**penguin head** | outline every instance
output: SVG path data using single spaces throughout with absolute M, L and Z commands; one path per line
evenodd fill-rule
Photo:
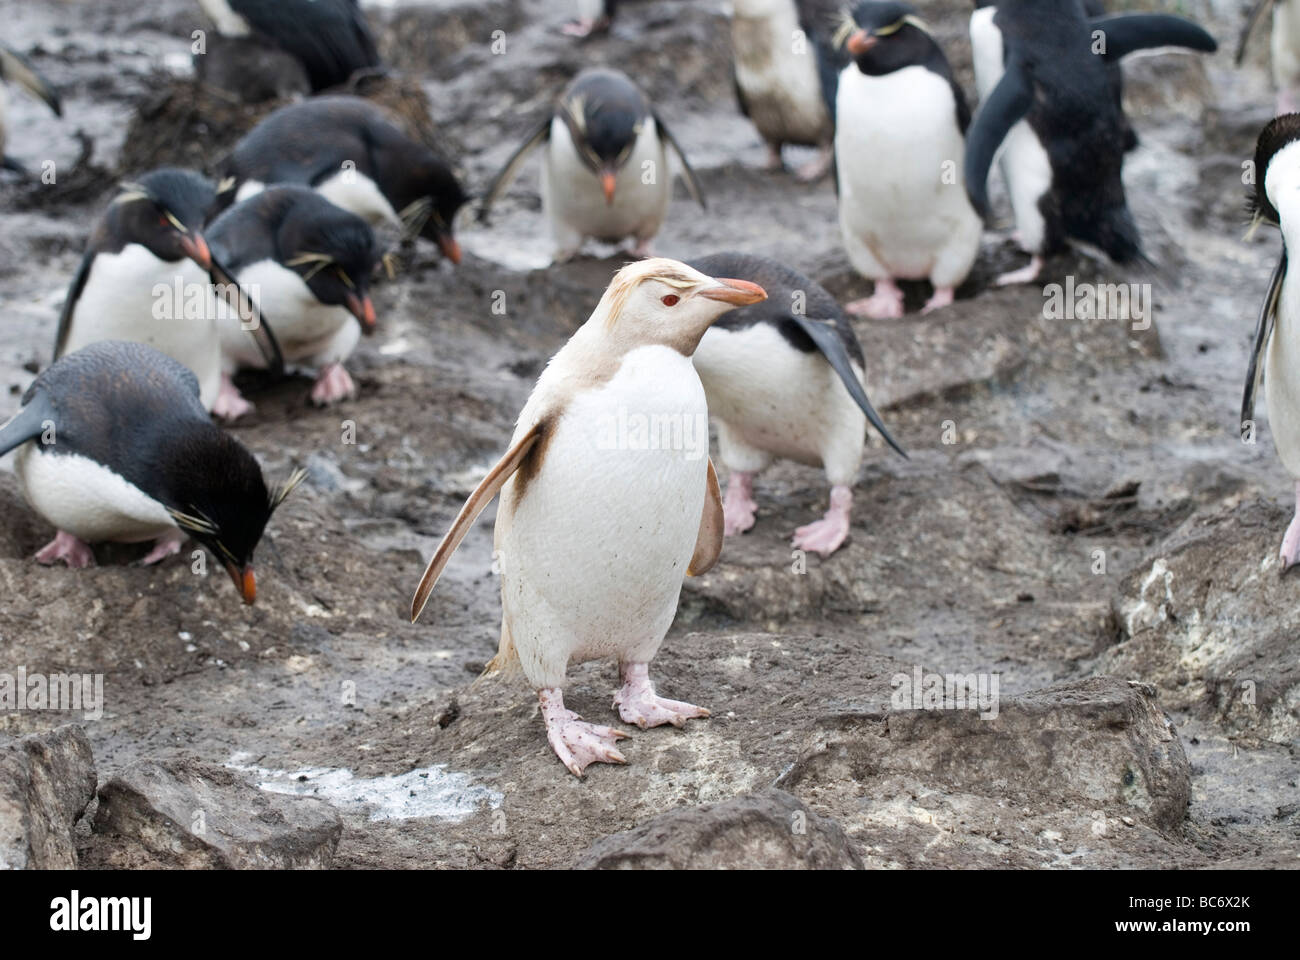
M 445 161 L 428 151 L 422 151 L 423 155 L 414 159 L 401 173 L 401 182 L 396 191 L 400 218 L 411 236 L 419 235 L 438 245 L 444 256 L 454 264 L 460 264 L 462 254 L 454 232 L 455 216 L 470 199 L 452 169 Z
M 122 183 L 120 191 L 111 203 L 103 228 L 124 245 L 134 243 L 143 246 L 161 260 L 175 262 L 189 257 L 206 271 L 211 268 L 211 256 L 201 230 L 216 201 L 215 187 L 208 179 L 192 171 L 165 167 L 148 173 L 134 181 Z
M 364 333 L 373 333 L 376 325 L 375 309 L 369 295 L 369 281 L 379 256 L 377 241 L 371 228 L 363 219 L 334 205 L 315 192 L 304 188 L 275 188 L 286 193 L 289 202 L 278 227 L 276 242 L 283 266 L 298 273 L 317 301 L 326 305 L 344 307 L 357 318 Z
M 625 74 L 615 70 L 600 68 L 584 71 L 575 78 L 561 97 L 558 112 L 568 128 L 582 163 L 600 180 L 607 204 L 613 204 L 618 172 L 624 167 L 650 115 L 649 105 L 643 94 Z
M 842 22 L 834 37 L 834 45 L 847 51 L 862 72 L 871 76 L 881 76 L 928 60 L 938 48 L 926 25 L 911 5 L 895 0 L 865 0 L 845 10 Z
M 174 456 L 165 464 L 168 510 L 174 522 L 222 563 L 246 604 L 252 604 L 257 594 L 253 562 L 254 552 L 273 513 L 305 476 L 303 470 L 295 471 L 284 484 L 268 491 L 259 463 L 241 443 L 214 426 L 182 439 Z
M 681 262 L 664 258 L 652 258 L 627 265 L 616 274 L 592 317 L 600 318 L 602 328 L 617 340 L 629 345 L 657 344 L 670 346 L 687 356 L 692 354 L 709 326 L 726 311 L 765 300 L 767 295 L 763 288 L 749 281 L 711 277 Z
M 1248 211 L 1252 219 L 1252 230 L 1260 223 L 1281 224 L 1281 209 L 1294 209 L 1294 203 L 1286 193 L 1300 186 L 1300 149 L 1286 149 L 1300 139 L 1300 114 L 1292 113 L 1274 118 L 1264 127 L 1257 140 L 1254 162 L 1254 186 L 1248 197 Z

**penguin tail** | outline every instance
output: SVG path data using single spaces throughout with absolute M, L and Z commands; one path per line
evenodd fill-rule
M 488 678 L 499 677 L 506 679 L 512 678 L 522 673 L 522 667 L 510 633 L 507 621 L 503 615 L 501 636 L 498 652 L 486 665 L 482 673 L 471 683 L 471 689 Z

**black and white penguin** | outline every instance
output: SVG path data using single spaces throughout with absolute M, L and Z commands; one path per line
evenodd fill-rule
M 369 295 L 369 283 L 380 254 L 371 226 L 358 216 L 335 205 L 313 190 L 298 186 L 271 186 L 223 212 L 206 230 L 214 254 L 272 322 L 285 362 L 316 368 L 317 376 L 310 395 L 313 402 L 321 406 L 355 395 L 355 385 L 342 364 L 350 356 L 362 333 L 372 333 L 376 325 L 375 309 Z M 236 327 L 224 326 L 221 331 L 222 363 L 221 390 L 230 408 L 244 412 L 250 406 L 231 381 L 237 369 L 265 367 L 265 358 Z
M 266 117 L 238 143 L 223 165 L 218 197 L 223 206 L 249 197 L 272 183 L 300 184 L 317 190 L 329 201 L 377 225 L 385 222 L 400 226 L 408 236 L 422 236 L 438 244 L 444 255 L 454 263 L 460 263 L 461 251 L 454 234 L 454 217 L 469 199 L 448 162 L 400 130 L 377 104 L 359 97 L 329 95 L 279 108 Z
M 814 181 L 829 169 L 833 156 L 834 112 L 834 86 L 848 56 L 837 52 L 831 40 L 840 6 L 833 0 L 733 0 L 731 30 L 733 53 L 733 74 L 738 102 L 743 113 L 752 121 L 768 147 L 770 170 L 783 170 L 782 145 L 819 147 L 819 156 L 795 171 L 800 180 Z
M 95 564 L 89 543 L 156 541 L 143 562 L 150 565 L 179 550 L 186 537 L 193 537 L 224 566 L 247 604 L 256 598 L 253 553 L 274 510 L 303 478 L 300 470 L 274 491 L 268 489 L 258 462 L 238 441 L 212 423 L 199 399 L 198 381 L 188 368 L 145 344 L 105 340 L 69 354 L 41 373 L 24 394 L 19 412 L 0 428 L 0 455 L 16 448 L 15 471 L 30 507 L 59 530 L 54 540 L 35 555 L 43 565 L 62 561 L 74 569 Z
M 215 204 L 215 188 L 207 178 L 186 169 L 162 168 L 125 183 L 96 224 L 62 308 L 53 353 L 55 360 L 101 340 L 130 340 L 151 345 L 188 367 L 198 378 L 203 407 L 224 417 L 238 415 L 220 400 L 222 329 L 272 364 L 281 363 L 273 332 L 247 304 L 243 304 L 218 258 L 214 260 L 201 229 Z M 233 296 L 218 300 L 214 282 Z
M 969 122 L 969 109 L 943 52 L 911 5 L 890 0 L 866 0 L 845 11 L 834 42 L 852 58 L 840 73 L 837 83 L 835 149 L 841 232 L 850 262 L 859 273 L 876 282 L 873 295 L 844 306 L 848 313 L 878 318 L 903 316 L 903 295 L 895 279 L 929 279 L 935 290 L 922 312 L 947 306 L 974 263 L 983 226 L 961 187 L 964 135 Z
M 709 415 L 717 425 L 720 458 L 730 471 L 724 503 L 725 535 L 736 535 L 753 527 L 757 506 L 753 498 L 753 476 L 779 457 L 824 469 L 831 484 L 830 507 L 823 519 L 796 529 L 792 546 L 830 556 L 849 534 L 852 490 L 862 458 L 868 421 L 897 453 L 907 456 L 883 424 L 864 390 L 865 361 L 861 345 L 835 299 L 815 281 L 771 259 L 749 254 L 722 253 L 691 261 L 691 266 L 707 275 L 733 277 L 757 284 L 767 291 L 768 300 L 724 314 L 707 330 L 692 358 L 707 395 Z
M 212 20 L 221 36 L 229 38 L 251 39 L 282 49 L 301 63 L 313 93 L 345 83 L 359 70 L 378 68 L 381 64 L 372 32 L 356 0 L 198 0 L 203 12 Z
M 614 243 L 633 237 L 635 256 L 649 256 L 651 242 L 659 231 L 671 199 L 672 185 L 667 153 L 668 146 L 679 156 L 690 195 L 704 208 L 703 192 L 682 150 L 641 90 L 621 71 L 599 68 L 582 71 L 564 90 L 552 111 L 539 123 L 503 167 L 487 191 L 479 216 L 484 220 L 492 204 L 508 187 L 532 149 L 544 146 L 541 190 L 543 209 L 554 235 L 557 263 L 573 257 L 587 238 Z
M 6 84 L 12 83 L 23 88 L 46 104 L 58 116 L 62 116 L 62 107 L 60 99 L 53 87 L 25 58 L 0 44 L 0 165 L 18 172 L 23 172 L 23 166 L 5 154 L 6 138 Z
M 1261 377 L 1264 382 L 1270 429 L 1279 459 L 1295 481 L 1296 511 L 1279 548 L 1282 572 L 1300 562 L 1300 280 L 1289 268 L 1289 252 L 1300 249 L 1300 114 L 1292 113 L 1273 119 L 1259 135 L 1255 155 L 1256 180 L 1250 200 L 1256 222 L 1276 225 L 1282 234 L 1282 250 L 1260 310 L 1245 385 L 1241 413 L 1243 433 L 1254 424 L 1256 395 Z
M 566 35 L 582 38 L 610 31 L 617 7 L 617 0 L 576 0 L 577 15 L 575 19 L 567 22 L 561 28 Z
M 1295 0 L 1257 0 L 1249 13 L 1239 39 L 1235 60 L 1237 67 L 1242 64 L 1250 35 L 1267 10 L 1272 9 L 1271 54 L 1271 66 L 1274 83 L 1278 91 L 1276 111 L 1280 115 L 1294 112 L 1300 108 L 1300 3 Z
M 975 73 L 982 100 L 966 142 L 966 186 L 976 210 L 988 214 L 987 177 L 1000 148 L 1020 245 L 1032 256 L 1028 266 L 998 278 L 998 284 L 1029 282 L 1038 275 L 1044 257 L 1062 251 L 1069 241 L 1079 241 L 1099 249 L 1119 264 L 1142 258 L 1138 232 L 1127 204 L 1121 175 L 1124 155 L 1135 139 L 1119 102 L 1115 66 L 1122 57 L 1137 50 L 1173 45 L 1212 53 L 1218 45 L 1202 28 L 1183 18 L 1152 14 L 1089 16 L 1080 0 L 1000 0 L 977 8 L 970 21 Z

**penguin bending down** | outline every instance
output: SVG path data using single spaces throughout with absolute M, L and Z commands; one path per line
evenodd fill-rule
M 717 422 L 720 458 L 730 471 L 724 505 L 725 535 L 740 534 L 754 525 L 753 476 L 778 456 L 824 468 L 831 484 L 830 507 L 824 519 L 796 529 L 792 546 L 830 556 L 849 535 L 852 489 L 862 458 L 868 420 L 895 451 L 907 458 L 872 406 L 864 389 L 864 351 L 834 298 L 815 281 L 775 261 L 749 254 L 721 253 L 693 261 L 690 265 L 708 275 L 724 274 L 754 282 L 767 290 L 768 300 L 727 314 L 709 328 L 692 358 L 706 392 L 709 414 Z
M 61 560 L 74 569 L 95 564 L 89 543 L 156 541 L 143 563 L 152 564 L 175 552 L 191 536 L 223 564 L 247 604 L 257 596 L 252 555 L 272 514 L 305 475 L 298 470 L 281 487 L 269 492 L 257 460 L 236 440 L 212 423 L 199 399 L 199 385 L 192 371 L 146 344 L 103 340 L 63 357 L 40 374 L 24 394 L 19 412 L 0 428 L 0 456 L 16 447 L 15 471 L 28 504 L 59 531 L 53 541 L 36 554 L 36 561 L 49 565 Z
M 362 333 L 373 333 L 376 323 L 375 311 L 367 289 L 379 254 L 373 231 L 363 219 L 332 204 L 317 192 L 300 186 L 277 186 L 266 189 L 222 213 L 206 231 L 213 251 L 261 310 L 275 318 L 277 336 L 285 361 L 317 368 L 311 400 L 321 406 L 355 395 L 356 387 L 342 364 L 352 353 Z M 233 384 L 232 375 L 237 369 L 266 367 L 265 360 L 234 327 L 221 330 L 222 361 L 221 390 L 228 406 L 241 412 L 252 408 Z
M 448 560 L 484 508 L 500 493 L 494 541 L 501 572 L 503 619 L 499 651 L 486 672 L 522 672 L 537 691 L 550 744 L 564 765 L 578 777 L 593 762 L 626 762 L 614 743 L 626 735 L 609 727 L 589 724 L 563 706 L 562 692 L 568 663 L 607 657 L 618 658 L 622 684 L 613 701 L 622 719 L 643 728 L 710 715 L 706 709 L 656 696 L 647 669 L 674 618 L 684 575 L 703 573 L 715 564 L 723 541 L 723 512 L 716 475 L 709 458 L 706 395 L 690 359 L 710 323 L 728 310 L 764 299 L 763 289 L 743 280 L 714 279 L 674 260 L 652 259 L 627 265 L 617 273 L 590 318 L 549 362 L 524 408 L 507 453 L 470 496 L 429 563 L 412 601 L 412 620 L 417 619 Z
M 1254 424 L 1254 407 L 1260 379 L 1264 380 L 1267 408 L 1274 445 L 1283 465 L 1295 480 L 1296 511 L 1280 546 L 1282 572 L 1300 562 L 1300 279 L 1289 270 L 1289 250 L 1300 249 L 1300 114 L 1293 113 L 1273 119 L 1263 130 L 1258 138 L 1255 156 L 1256 179 L 1251 200 L 1255 221 L 1279 226 L 1282 237 L 1282 251 L 1260 310 L 1243 397 L 1241 416 L 1243 433 Z
M 579 251 L 586 237 L 615 244 L 631 236 L 635 243 L 633 256 L 649 256 L 651 242 L 659 231 L 671 199 L 672 187 L 666 150 L 670 145 L 681 161 L 685 181 L 692 197 L 705 209 L 702 190 L 682 150 L 648 100 L 623 72 L 602 68 L 583 71 L 565 89 L 553 110 L 540 122 L 502 168 L 488 190 L 479 213 L 480 221 L 513 180 L 531 149 L 544 146 L 541 182 L 542 204 L 556 243 L 555 262 L 567 261 Z
M 452 263 L 460 263 L 461 251 L 454 234 L 454 217 L 468 198 L 447 161 L 400 130 L 380 107 L 367 99 L 351 96 L 327 96 L 291 104 L 273 111 L 239 142 L 225 162 L 218 197 L 222 207 L 248 198 L 271 184 L 297 184 L 313 188 L 332 203 L 376 225 L 387 222 L 401 227 L 407 237 L 422 236 L 435 243 Z
M 1139 50 L 1173 45 L 1212 53 L 1217 47 L 1213 38 L 1193 22 L 1169 15 L 1139 14 L 1088 17 L 1080 0 L 1000 0 L 994 5 L 980 7 L 972 14 L 971 31 L 975 73 L 982 100 L 967 139 L 965 182 L 974 206 L 983 216 L 988 214 L 987 177 L 1000 148 L 1020 245 L 1032 256 L 1028 266 L 998 278 L 998 284 L 1029 282 L 1038 275 L 1044 258 L 1065 249 L 1068 241 L 1080 241 L 1099 249 L 1121 265 L 1143 258 L 1137 229 L 1127 204 L 1122 179 L 1123 156 L 1135 140 L 1119 103 L 1114 66 L 1124 55 Z
M 1293 0 L 1258 0 L 1251 9 L 1239 38 L 1235 59 L 1237 67 L 1242 64 L 1250 35 L 1265 11 L 1272 7 L 1271 58 L 1272 77 L 1278 92 L 1276 110 L 1278 115 L 1295 112 L 1300 106 L 1300 4 Z
M 734 60 L 733 75 L 740 109 L 753 123 L 768 146 L 768 169 L 783 170 L 781 146 L 788 144 L 820 148 L 818 157 L 796 170 L 796 176 L 805 182 L 817 179 L 829 169 L 833 158 L 833 98 L 827 95 L 843 62 L 836 62 L 826 27 L 831 22 L 828 9 L 837 9 L 826 0 L 734 0 L 731 27 Z
M 57 359 L 101 340 L 129 340 L 149 344 L 188 367 L 197 376 L 204 408 L 231 419 L 240 413 L 220 397 L 222 333 L 273 365 L 282 363 L 276 338 L 232 280 L 218 257 L 215 261 L 200 230 L 215 202 L 213 183 L 193 171 L 165 168 L 142 175 L 137 181 L 125 183 L 97 223 L 62 308 L 53 355 Z M 213 283 L 221 284 L 222 300 L 214 292 Z
M 27 60 L 12 50 L 0 45 L 0 165 L 18 172 L 23 172 L 22 165 L 5 155 L 6 135 L 6 83 L 14 82 L 42 101 L 58 116 L 62 116 L 61 101 L 52 86 Z
M 841 232 L 850 262 L 859 273 L 875 281 L 873 296 L 846 304 L 848 313 L 878 318 L 903 316 L 903 295 L 895 279 L 929 279 L 935 288 L 922 313 L 952 304 L 955 288 L 965 280 L 977 256 L 982 224 L 961 188 L 961 161 L 970 113 L 945 56 L 911 6 L 891 0 L 865 0 L 847 12 L 834 40 L 853 57 L 840 73 L 836 95 L 835 151 Z

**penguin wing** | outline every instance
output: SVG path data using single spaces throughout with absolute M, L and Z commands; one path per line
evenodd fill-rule
M 1033 101 L 1033 85 L 1025 64 L 1017 59 L 1007 61 L 1003 76 L 993 91 L 980 106 L 973 120 L 967 139 L 964 164 L 965 186 L 973 207 L 983 217 L 988 216 L 987 178 L 994 159 L 1001 144 L 1014 125 L 1029 111 Z
M 1235 65 L 1240 67 L 1243 63 L 1249 39 L 1264 12 L 1272 6 L 1274 0 L 1258 0 L 1251 10 L 1240 34 L 1234 60 Z
M 715 565 L 721 553 L 724 540 L 724 520 L 720 488 L 715 469 L 710 458 L 708 462 L 705 499 L 697 540 L 687 571 L 689 576 L 697 576 L 706 572 Z
M 1288 258 L 1285 246 L 1280 259 L 1272 275 L 1269 287 L 1258 317 L 1243 396 L 1241 411 L 1241 423 L 1254 419 L 1254 408 L 1256 395 L 1263 373 L 1263 356 L 1276 322 L 1276 312 L 1283 280 L 1287 270 Z
M 415 622 L 424 608 L 432 591 L 451 556 L 458 547 L 479 515 L 499 493 L 505 484 L 519 469 L 534 446 L 545 432 L 545 421 L 539 421 L 528 430 L 487 474 L 468 498 L 430 560 L 414 594 L 411 609 L 411 622 Z
M 276 376 L 283 375 L 285 367 L 284 359 L 278 340 L 260 307 L 251 297 L 235 277 L 212 255 L 210 261 L 209 278 L 213 286 L 214 295 L 222 298 L 235 309 L 236 317 L 241 323 L 252 323 L 247 328 L 263 357 L 269 370 Z
M 0 80 L 11 81 L 21 86 L 41 100 L 58 116 L 62 116 L 61 101 L 51 84 L 22 56 L 0 45 Z
M 792 314 L 792 319 L 808 335 L 839 377 L 850 395 L 864 413 L 871 424 L 897 453 L 908 460 L 908 455 L 889 433 L 870 401 L 852 366 L 850 358 L 839 333 L 831 323 Z
M 508 159 L 485 192 L 484 197 L 477 214 L 478 221 L 485 223 L 491 206 L 505 191 L 518 174 L 529 153 L 543 143 L 549 141 L 551 125 L 554 114 L 549 111 L 541 122 L 534 126 L 525 140 Z
M 54 420 L 55 413 L 53 405 L 46 391 L 38 388 L 34 391 L 26 404 L 6 423 L 0 426 L 0 457 L 28 440 L 40 436 L 45 428 L 45 424 Z
M 666 141 L 677 155 L 683 167 L 683 176 L 692 199 L 699 204 L 701 208 L 708 210 L 701 186 L 680 145 L 670 131 L 664 124 L 657 112 L 650 112 L 661 140 Z
M 95 255 L 95 251 L 88 251 L 83 258 L 61 309 L 52 359 L 57 360 L 62 356 L 71 329 L 73 314 L 87 282 Z
M 1177 16 L 1157 14 L 1123 14 L 1092 18 L 1090 28 L 1103 34 L 1105 46 L 1101 56 L 1110 61 L 1115 61 L 1137 50 L 1174 46 L 1209 52 L 1217 51 L 1217 43 L 1211 35 L 1192 21 Z

